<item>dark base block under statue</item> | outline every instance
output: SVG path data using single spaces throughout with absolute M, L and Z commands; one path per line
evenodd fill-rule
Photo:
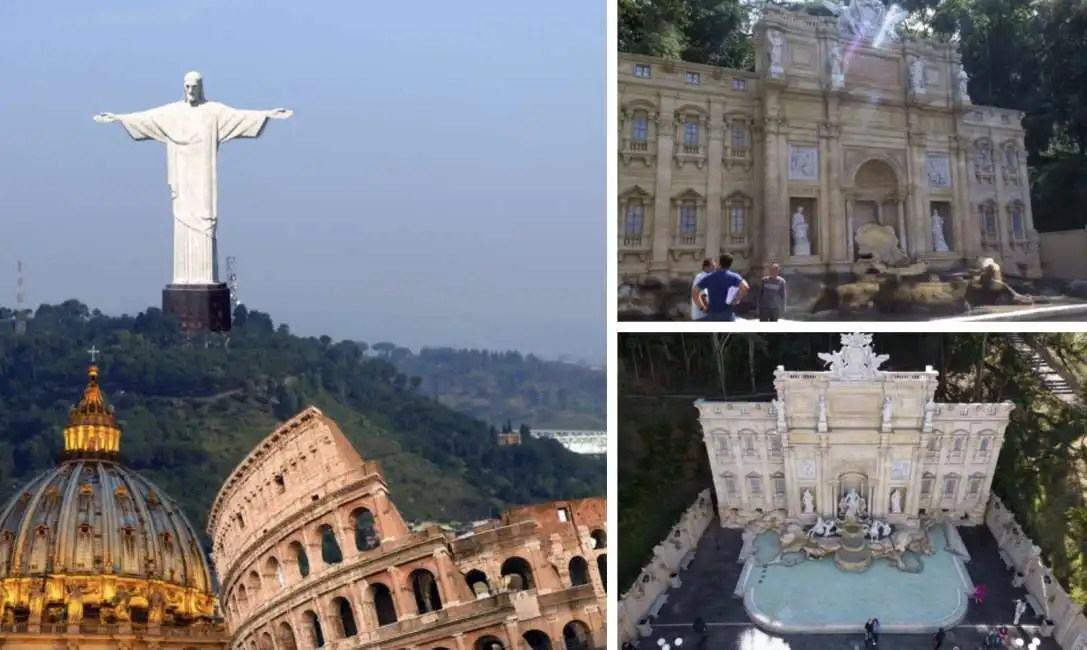
M 183 332 L 228 332 L 231 328 L 231 308 L 230 291 L 226 283 L 209 285 L 169 285 L 164 288 L 162 296 L 162 310 L 168 315 L 178 320 Z

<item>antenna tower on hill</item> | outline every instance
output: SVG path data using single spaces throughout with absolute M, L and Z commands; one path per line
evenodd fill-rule
M 236 257 L 232 256 L 226 257 L 226 263 L 227 283 L 230 294 L 231 310 L 235 310 L 240 303 L 238 292 L 238 277 L 236 261 Z
M 23 280 L 23 264 L 20 259 L 17 263 L 16 300 L 14 319 L 14 331 L 16 335 L 21 335 L 25 334 L 27 326 L 26 320 L 27 316 L 24 302 L 25 298 Z

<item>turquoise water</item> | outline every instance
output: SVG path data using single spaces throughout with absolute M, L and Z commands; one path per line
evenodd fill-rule
M 958 558 L 944 550 L 946 539 L 943 527 L 938 525 L 929 531 L 936 552 L 931 556 L 920 556 L 924 566 L 920 573 L 907 573 L 900 571 L 885 560 L 875 559 L 870 567 L 861 574 L 839 570 L 832 557 L 806 561 L 794 566 L 756 566 L 750 578 L 746 602 L 752 614 L 759 614 L 788 627 L 861 626 L 867 618 L 877 617 L 885 630 L 890 626 L 939 626 L 955 615 L 968 588 L 957 568 Z M 769 550 L 758 548 L 769 542 L 760 537 L 755 540 L 756 556 L 765 555 Z

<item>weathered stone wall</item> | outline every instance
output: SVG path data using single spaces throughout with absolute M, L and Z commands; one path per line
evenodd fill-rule
M 666 590 L 680 579 L 676 575 L 684 568 L 685 560 L 692 558 L 698 543 L 714 518 L 713 507 L 709 489 L 703 491 L 689 509 L 684 513 L 665 539 L 654 550 L 654 557 L 639 575 L 634 584 L 628 591 L 620 596 L 618 607 L 619 644 L 650 634 L 651 630 L 650 612 L 658 598 L 664 597 Z

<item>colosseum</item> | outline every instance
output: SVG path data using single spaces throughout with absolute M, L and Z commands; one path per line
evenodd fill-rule
M 423 649 L 436 650 L 589 649 L 605 647 L 606 501 L 598 498 L 518 508 L 458 536 L 435 525 L 412 531 L 392 503 L 380 466 L 362 459 L 330 418 L 311 407 L 276 429 L 235 469 L 217 495 L 209 519 L 215 572 L 204 554 L 197 534 L 177 505 L 148 480 L 125 467 L 119 458 L 121 431 L 99 387 L 97 366 L 92 365 L 84 398 L 71 411 L 61 462 L 23 487 L 0 510 L 0 645 L 20 648 L 292 650 L 315 648 Z
M 331 419 L 311 407 L 273 431 L 229 476 L 213 504 L 208 526 L 221 587 L 222 611 L 235 648 L 278 650 L 302 648 L 413 648 L 437 650 L 587 649 L 606 647 L 606 501 L 598 498 L 516 508 L 464 535 L 450 535 L 436 525 L 412 533 L 393 503 L 379 465 L 363 460 Z

